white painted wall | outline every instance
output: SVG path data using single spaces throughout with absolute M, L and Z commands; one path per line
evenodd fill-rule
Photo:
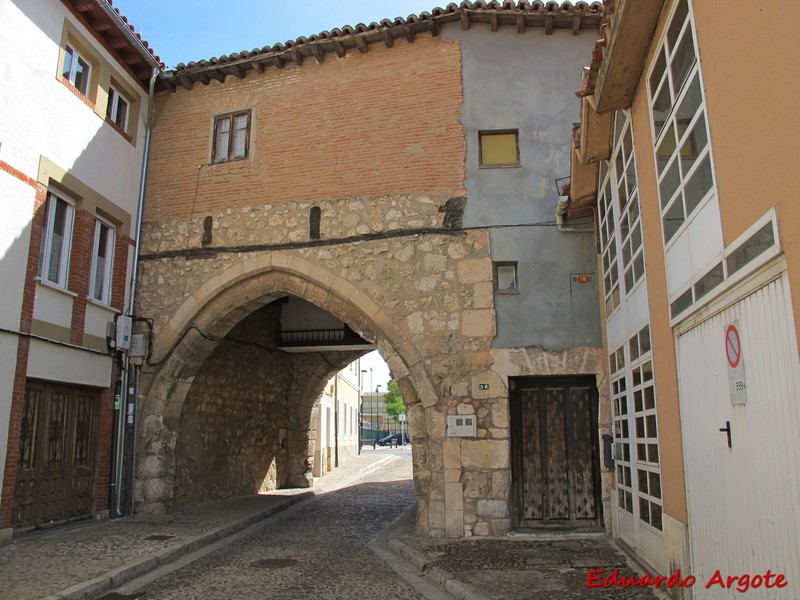
M 0 54 L 16 59 L 6 61 L 3 80 L 8 83 L 0 87 L 0 131 L 2 147 L 2 159 L 32 178 L 36 179 L 41 155 L 68 170 L 86 184 L 134 216 L 136 212 L 139 178 L 141 170 L 145 111 L 140 111 L 135 146 L 127 141 L 57 79 L 59 68 L 59 47 L 64 29 L 64 22 L 67 18 L 85 38 L 96 43 L 94 50 L 99 57 L 113 64 L 115 60 L 71 14 L 62 3 L 49 0 L 13 0 L 0 3 L 0 21 L 2 28 L 0 39 Z M 139 102 L 146 103 L 146 93 L 120 66 L 115 72 L 129 87 L 141 92 Z
M 53 0 L 2 0 L 0 4 L 0 52 L 5 58 L 0 96 L 0 159 L 33 180 L 38 178 L 42 156 L 70 173 L 88 187 L 125 210 L 135 223 L 139 179 L 142 168 L 146 93 L 60 2 Z M 66 20 L 92 44 L 96 57 L 113 65 L 113 75 L 130 89 L 139 92 L 140 111 L 134 134 L 136 145 L 131 144 L 58 80 L 60 46 Z M 0 172 L 0 328 L 14 331 L 19 328 L 22 299 L 36 189 L 4 171 Z M 29 360 L 29 376 L 105 387 L 110 384 L 111 358 L 33 341 Z M 18 339 L 15 335 L 0 333 L 0 466 L 5 464 L 12 392 L 16 362 Z M 71 297 L 39 287 L 40 300 L 35 303 L 35 317 L 69 327 L 71 315 Z M 0 467 L 0 490 L 4 471 Z M 92 333 L 98 328 L 92 319 Z

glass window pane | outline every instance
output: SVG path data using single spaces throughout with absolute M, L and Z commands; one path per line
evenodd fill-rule
M 226 160 L 229 155 L 230 124 L 230 118 L 218 119 L 217 123 L 215 145 L 215 153 L 214 160 Z
M 670 305 L 671 317 L 674 317 L 693 304 L 692 291 L 693 290 L 689 289 L 682 294 Z
M 678 198 L 672 205 L 665 215 L 662 221 L 664 230 L 665 242 L 670 240 L 685 221 L 682 202 Z
M 694 172 L 685 187 L 684 197 L 685 197 L 687 215 L 693 212 L 711 189 L 713 184 L 710 156 L 707 153 L 699 166 Z
M 517 291 L 517 280 L 516 267 L 512 265 L 497 265 L 497 287 L 499 291 Z
M 700 107 L 702 100 L 702 93 L 699 78 L 699 74 L 696 73 L 683 98 L 676 112 L 676 119 L 679 135 L 682 135 L 687 129 L 689 124 Z
M 513 132 L 511 133 L 484 133 L 480 134 L 480 143 L 481 165 L 513 165 L 519 162 L 517 146 L 517 133 Z
M 653 102 L 652 110 L 656 136 L 658 135 L 666 120 L 668 114 L 671 108 L 671 101 L 669 85 L 665 82 L 662 86 L 657 96 Z
M 649 79 L 649 81 L 651 96 L 655 94 L 657 90 L 665 71 L 666 65 L 666 59 L 664 51 L 660 51 L 656 60 L 655 65 Z
M 686 0 L 681 0 L 672 18 L 670 26 L 667 35 L 667 41 L 670 49 L 675 48 L 675 43 L 679 35 L 683 25 L 688 15 L 688 8 Z
M 128 104 L 122 97 L 118 96 L 117 108 L 115 116 L 114 121 L 118 126 L 124 129 L 127 127 L 127 120 Z
M 706 147 L 707 143 L 707 137 L 704 116 L 701 116 L 691 131 L 685 138 L 680 150 L 681 170 L 683 174 L 687 173 L 691 168 L 698 157 Z
M 659 184 L 659 189 L 662 209 L 667 206 L 680 185 L 680 175 L 677 161 L 672 163 Z
M 247 115 L 238 115 L 235 117 L 234 128 L 234 135 L 231 153 L 231 158 L 240 158 L 246 156 L 246 141 L 248 120 L 249 116 Z
M 658 473 L 648 472 L 649 487 L 648 485 L 649 494 L 654 497 L 660 499 L 661 497 L 661 493 L 660 476 Z
M 651 410 L 655 408 L 655 402 L 654 389 L 652 386 L 648 386 L 643 389 L 644 393 L 644 408 L 647 410 Z
M 650 351 L 651 346 L 650 337 L 649 326 L 645 326 L 639 333 L 640 353 L 643 355 Z
M 775 238 L 772 223 L 769 222 L 751 237 L 728 257 L 727 262 L 729 275 L 737 271 L 764 252 L 775 245 Z
M 657 149 L 656 154 L 658 173 L 661 174 L 667 165 L 676 148 L 676 141 L 673 127 L 671 123 Z
M 74 53 L 71 47 L 67 46 L 65 49 L 65 56 L 64 65 L 62 73 L 64 79 L 70 80 L 71 75 L 74 56 Z
M 78 55 L 75 73 L 75 79 L 74 84 L 76 88 L 84 94 L 88 93 L 90 66 Z
M 691 30 L 687 29 L 684 34 L 674 55 L 671 62 L 671 69 L 674 94 L 677 96 L 685 80 L 695 61 L 696 55 Z
M 724 278 L 723 263 L 719 263 L 698 281 L 694 286 L 695 300 L 698 300 L 708 293 L 722 282 Z

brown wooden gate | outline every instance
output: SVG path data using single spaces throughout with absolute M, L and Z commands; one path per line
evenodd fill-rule
M 572 527 L 601 525 L 602 521 L 598 431 L 597 422 L 598 396 L 593 377 L 568 378 L 522 378 L 513 380 L 511 398 L 512 450 L 512 475 L 517 527 L 567 526 Z
M 94 391 L 81 388 L 27 382 L 20 434 L 20 454 L 17 471 L 13 515 L 13 525 L 15 529 L 38 527 L 92 515 L 93 509 L 96 448 L 97 444 L 99 395 Z

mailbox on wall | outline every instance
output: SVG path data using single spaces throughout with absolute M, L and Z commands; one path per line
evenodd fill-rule
M 447 415 L 447 433 L 448 437 L 475 437 L 477 432 L 476 415 Z

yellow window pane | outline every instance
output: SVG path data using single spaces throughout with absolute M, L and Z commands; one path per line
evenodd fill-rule
M 513 132 L 511 133 L 499 133 L 493 134 L 485 133 L 480 135 L 481 153 L 481 165 L 509 165 L 518 164 L 517 141 L 517 134 Z

